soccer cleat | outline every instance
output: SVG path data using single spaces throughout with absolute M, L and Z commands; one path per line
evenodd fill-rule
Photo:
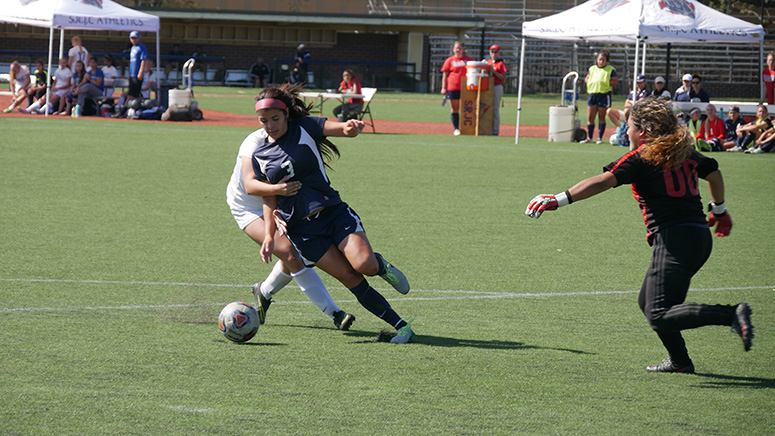
M 347 331 L 355 320 L 355 316 L 344 311 L 340 310 L 333 314 L 333 321 L 338 330 Z
M 764 150 L 762 148 L 758 147 L 751 150 L 750 154 L 759 154 L 764 153 Z
M 735 146 L 726 150 L 728 152 L 743 152 L 743 148 L 739 146 Z
M 405 344 L 412 341 L 416 335 L 411 328 L 411 321 L 406 325 L 399 329 L 394 337 L 390 341 L 390 343 Z
M 597 144 L 602 144 L 603 142 L 604 141 L 600 138 L 599 138 L 594 142 Z
M 674 363 L 670 357 L 666 357 L 662 363 L 654 365 L 650 365 L 646 367 L 646 370 L 650 372 L 659 372 L 674 373 L 674 372 L 690 374 L 694 374 L 695 371 L 693 363 L 689 363 L 688 365 L 678 365 Z
M 255 302 L 255 308 L 258 313 L 259 317 L 260 324 L 264 325 L 266 317 L 266 313 L 268 309 L 271 304 L 272 300 L 266 299 L 263 295 L 260 290 L 262 282 L 257 282 L 252 287 L 252 292 L 254 296 Z
M 458 136 L 462 134 L 461 133 L 459 129 L 455 129 L 453 133 L 454 136 Z
M 581 144 L 591 143 L 590 142 L 592 141 L 588 138 L 586 138 L 578 142 Z
M 402 294 L 407 294 L 410 290 L 410 286 L 408 281 L 405 275 L 398 269 L 387 261 L 383 259 L 386 267 L 386 270 L 384 274 L 380 275 L 380 277 L 390 284 L 397 291 Z
M 7 108 L 3 110 L 4 113 L 8 113 L 12 112 L 13 109 L 11 108 Z
M 752 311 L 750 305 L 747 303 L 741 303 L 737 305 L 735 312 L 735 318 L 731 326 L 732 331 L 740 336 L 743 342 L 744 348 L 745 351 L 749 351 L 752 346 L 752 342 L 754 335 L 754 329 L 751 323 L 750 316 Z

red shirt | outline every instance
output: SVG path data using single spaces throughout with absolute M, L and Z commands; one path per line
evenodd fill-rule
M 348 86 L 348 84 L 343 80 L 340 84 L 340 89 L 344 89 L 344 92 L 348 94 L 362 94 L 361 85 L 357 78 L 353 78 L 352 84 Z M 349 99 L 349 103 L 363 104 L 363 99 L 356 99 Z
M 701 128 L 696 136 L 697 139 L 702 139 L 711 140 L 717 138 L 724 140 L 726 136 L 726 126 L 724 122 L 721 118 L 717 117 L 711 122 L 709 118 L 702 122 Z M 708 133 L 706 138 L 706 129 Z
M 767 101 L 769 105 L 775 104 L 775 71 L 769 69 L 769 67 L 765 67 L 762 73 L 762 81 L 764 82 L 767 94 Z
M 447 91 L 454 91 L 461 90 L 461 82 L 466 73 L 466 62 L 474 60 L 471 58 L 464 55 L 461 59 L 454 56 L 447 58 L 444 63 L 441 70 L 443 72 L 447 72 L 448 74 L 446 86 Z
M 487 64 L 490 65 L 493 71 L 505 75 L 507 74 L 507 69 L 505 63 L 502 59 L 498 59 L 496 62 L 491 59 L 487 60 Z M 493 75 L 494 85 L 502 85 L 504 82 Z

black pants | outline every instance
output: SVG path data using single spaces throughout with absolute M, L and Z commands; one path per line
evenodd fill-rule
M 712 247 L 712 237 L 708 227 L 702 224 L 683 224 L 669 227 L 656 233 L 654 238 L 652 259 L 639 295 L 639 305 L 651 327 L 657 334 L 674 362 L 679 365 L 692 363 L 680 331 L 708 325 L 731 325 L 735 315 L 735 306 L 691 303 L 684 303 L 692 277 L 703 265 L 709 257 Z

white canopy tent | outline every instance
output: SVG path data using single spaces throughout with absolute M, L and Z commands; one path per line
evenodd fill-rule
M 523 23 L 520 63 L 520 81 L 518 91 L 518 111 L 515 143 L 518 143 L 524 66 L 525 38 L 574 41 L 588 41 L 612 43 L 636 44 L 634 76 L 638 74 L 638 63 L 641 62 L 641 73 L 645 68 L 645 48 L 647 43 L 760 43 L 760 68 L 763 68 L 763 51 L 764 31 L 761 25 L 755 25 L 722 13 L 692 0 L 590 0 L 582 4 L 563 12 L 533 21 Z M 642 43 L 644 54 L 639 62 L 639 49 Z M 633 88 L 636 81 L 633 76 Z
M 46 28 L 50 28 L 48 71 L 51 72 L 52 64 L 54 29 L 60 29 L 60 41 L 59 54 L 64 55 L 64 30 L 102 30 L 152 32 L 156 32 L 156 75 L 160 75 L 160 46 L 159 37 L 160 21 L 159 17 L 134 10 L 123 6 L 111 0 L 6 0 L 0 10 L 0 22 L 6 22 Z M 48 86 L 50 90 L 51 74 L 48 74 Z M 47 100 L 51 97 L 47 94 Z

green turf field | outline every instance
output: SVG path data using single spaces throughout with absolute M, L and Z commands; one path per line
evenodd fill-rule
M 709 303 L 751 302 L 757 337 L 749 353 L 727 327 L 706 327 L 684 333 L 698 375 L 648 374 L 644 367 L 663 360 L 664 350 L 637 307 L 637 293 L 650 258 L 644 226 L 629 187 L 622 187 L 532 220 L 522 214 L 534 194 L 560 192 L 620 156 L 625 149 L 608 145 L 548 143 L 545 139 L 522 139 L 517 147 L 511 138 L 370 134 L 335 141 L 343 152 L 330 174 L 334 184 L 362 218 L 373 246 L 407 274 L 414 290 L 403 297 L 378 278 L 370 280 L 405 318 L 414 318 L 416 343 L 401 345 L 374 342 L 377 333 L 388 326 L 364 310 L 346 289 L 322 273 L 337 303 L 358 317 L 350 332 L 341 332 L 292 285 L 280 292 L 256 338 L 244 346 L 225 341 L 216 327 L 218 311 L 232 300 L 251 300 L 249 285 L 267 275 L 271 267 L 260 262 L 259 247 L 238 230 L 225 203 L 225 190 L 241 140 L 253 129 L 89 119 L 0 118 L 0 199 L 0 435 L 501 435 L 526 434 L 551 435 L 771 435 L 775 426 L 775 317 L 774 229 L 768 222 L 775 212 L 770 186 L 775 156 L 717 153 L 727 186 L 727 204 L 735 224 L 730 238 L 714 239 L 714 254 L 693 281 L 688 300 Z M 446 120 L 446 109 L 438 108 L 432 117 Z

